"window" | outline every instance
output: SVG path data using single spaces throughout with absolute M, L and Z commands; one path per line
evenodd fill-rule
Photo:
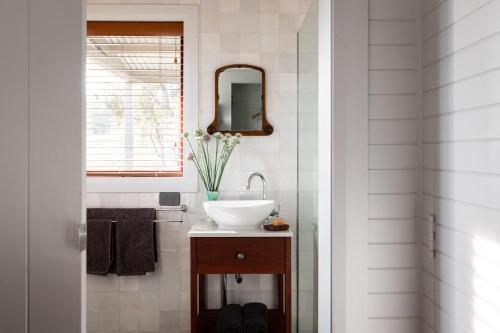
M 122 177 L 182 177 L 184 173 L 182 132 L 184 124 L 184 44 L 183 22 L 119 22 L 91 21 L 87 26 L 86 106 L 87 110 L 87 127 L 86 132 L 87 150 L 87 176 Z

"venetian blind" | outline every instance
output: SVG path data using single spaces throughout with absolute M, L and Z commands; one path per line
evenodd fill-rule
M 87 32 L 86 91 L 86 126 L 87 176 L 183 176 L 183 148 L 181 135 L 183 130 L 183 25 L 178 22 L 88 22 Z

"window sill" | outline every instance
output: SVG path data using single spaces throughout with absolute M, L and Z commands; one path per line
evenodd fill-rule
M 86 192 L 92 192 L 110 193 L 117 192 L 198 192 L 198 178 L 196 174 L 192 175 L 186 175 L 183 177 L 86 177 Z

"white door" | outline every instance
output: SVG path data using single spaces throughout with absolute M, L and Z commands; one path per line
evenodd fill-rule
M 78 226 L 82 221 L 83 145 L 82 141 L 83 115 L 83 4 L 81 0 L 1 0 L 0 5 L 0 73 L 0 182 L 0 216 L 3 230 L 0 230 L 0 261 L 2 266 L 0 276 L 0 332 L 81 333 L 81 299 L 82 263 L 78 246 Z

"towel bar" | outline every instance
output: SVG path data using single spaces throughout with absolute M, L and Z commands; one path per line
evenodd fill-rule
M 187 205 L 183 204 L 179 205 L 181 206 L 170 207 L 162 208 L 157 208 L 156 211 L 179 211 L 186 212 L 187 210 Z
M 177 220 L 161 219 L 156 219 L 152 221 L 156 223 L 167 222 L 174 222 L 183 223 L 183 213 L 187 211 L 187 205 L 183 204 L 182 205 L 173 207 L 168 207 L 155 209 L 156 212 L 167 211 L 181 211 L 181 218 Z M 83 223 L 78 225 L 79 244 L 79 248 L 80 252 L 86 250 L 87 246 L 87 223 Z M 111 222 L 116 223 L 116 220 Z
M 161 219 L 157 220 L 153 220 L 154 223 L 158 223 L 169 222 L 173 223 L 174 222 L 182 223 L 184 221 L 182 220 L 170 220 L 164 219 Z M 118 221 L 113 220 L 110 222 L 115 223 Z
M 183 204 L 181 204 L 183 205 L 172 207 L 159 208 L 155 209 L 157 214 L 158 212 L 171 211 L 180 211 L 182 215 L 180 219 L 176 220 L 168 219 L 156 219 L 152 221 L 156 223 L 169 222 L 175 222 L 182 223 L 183 221 L 183 213 L 187 211 L 187 205 Z M 115 223 L 118 222 L 114 220 L 111 222 Z
M 187 205 L 183 204 L 179 206 L 176 206 L 160 208 L 155 209 L 158 214 L 158 212 L 173 211 L 179 211 L 182 213 L 181 218 L 176 220 L 168 219 L 156 219 L 152 221 L 156 223 L 167 222 L 177 222 L 182 223 L 183 221 L 183 213 L 187 211 Z M 112 220 L 113 223 L 115 223 L 118 221 Z

